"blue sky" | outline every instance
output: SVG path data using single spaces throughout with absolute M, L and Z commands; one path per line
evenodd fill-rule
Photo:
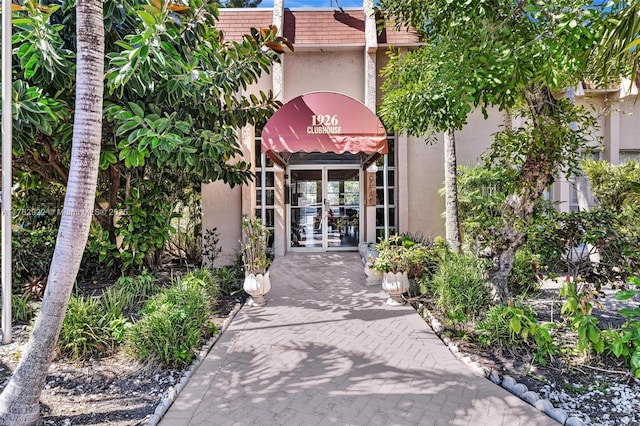
M 285 7 L 289 8 L 312 7 L 335 7 L 337 3 L 341 7 L 362 7 L 362 0 L 285 0 Z M 273 8 L 273 0 L 263 0 L 258 7 L 263 8 Z

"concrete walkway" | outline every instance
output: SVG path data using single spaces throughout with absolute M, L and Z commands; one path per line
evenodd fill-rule
M 472 425 L 508 426 L 521 425 L 558 425 L 552 419 L 473 371 L 454 357 L 430 328 L 410 306 L 390 307 L 385 304 L 386 294 L 378 287 L 367 287 L 358 253 L 292 253 L 275 261 L 271 269 L 272 288 L 266 308 L 243 307 L 163 418 L 160 426 L 203 425 Z

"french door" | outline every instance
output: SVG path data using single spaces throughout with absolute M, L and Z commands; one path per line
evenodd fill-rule
M 361 232 L 360 214 L 361 210 L 361 178 L 359 166 L 348 167 L 344 166 L 316 166 L 292 166 L 287 170 L 290 177 L 289 195 L 290 205 L 288 215 L 289 231 L 289 244 L 292 250 L 313 250 L 317 251 L 338 250 L 357 250 Z

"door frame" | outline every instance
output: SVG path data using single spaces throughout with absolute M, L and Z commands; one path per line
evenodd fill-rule
M 291 200 L 291 170 L 322 170 L 321 179 L 323 200 L 321 200 L 322 210 L 322 246 L 309 248 L 305 247 L 291 247 L 291 214 L 292 206 L 290 202 L 286 203 L 285 214 L 285 225 L 286 243 L 287 251 L 298 252 L 316 252 L 339 251 L 357 251 L 362 238 L 364 226 L 363 215 L 364 175 L 362 171 L 362 167 L 358 164 L 342 164 L 338 165 L 328 164 L 306 164 L 302 165 L 290 165 L 286 167 L 285 174 L 287 182 L 286 191 L 290 191 L 286 196 L 286 200 Z M 353 247 L 328 247 L 328 217 L 326 209 L 325 201 L 327 194 L 328 170 L 358 170 L 359 192 L 359 215 L 360 219 L 358 225 L 358 244 Z

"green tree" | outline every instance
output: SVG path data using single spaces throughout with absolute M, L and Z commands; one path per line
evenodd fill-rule
M 53 259 L 49 273 L 48 283 L 42 305 L 27 347 L 16 370 L 0 396 L 0 424 L 13 426 L 37 424 L 40 416 L 39 399 L 55 349 L 69 299 L 79 268 L 90 227 L 96 187 L 101 144 L 104 58 L 104 30 L 102 16 L 102 0 L 78 0 L 76 7 L 77 43 L 77 55 L 76 78 L 78 83 L 75 90 L 75 114 L 73 118 L 72 146 L 70 154 L 71 165 L 67 174 L 67 187 L 64 204 L 66 214 L 62 216 Z M 29 4 L 28 8 L 34 8 L 35 4 Z
M 602 25 L 602 36 L 600 41 L 597 45 L 591 62 L 592 70 L 592 77 L 606 84 L 619 82 L 620 77 L 629 77 L 636 80 L 640 58 L 640 11 L 640 1 L 636 0 L 630 1 L 615 0 L 608 3 L 609 15 Z
M 554 94 L 581 80 L 587 72 L 589 54 L 599 37 L 593 23 L 602 21 L 603 14 L 588 1 L 558 0 L 543 3 L 536 1 L 468 1 L 464 2 L 412 0 L 404 2 L 382 0 L 379 6 L 385 17 L 401 25 L 409 25 L 422 31 L 426 42 L 424 46 L 403 56 L 393 55 L 385 75 L 390 81 L 383 106 L 401 127 L 418 134 L 428 129 L 441 131 L 446 128 L 461 129 L 472 109 L 494 106 L 522 119 L 523 125 L 517 128 L 507 127 L 497 135 L 486 158 L 488 164 L 514 170 L 515 181 L 502 209 L 504 221 L 485 253 L 493 259 L 494 266 L 490 273 L 496 298 L 503 301 L 508 298 L 507 278 L 514 264 L 515 251 L 526 240 L 523 230 L 533 217 L 539 199 L 560 171 L 571 173 L 577 166 L 579 149 L 587 144 L 595 121 L 588 112 L 564 99 L 555 98 Z
M 270 93 L 249 94 L 246 88 L 268 71 L 282 49 L 275 27 L 256 30 L 239 42 L 226 42 L 215 26 L 218 9 L 199 0 L 185 6 L 165 0 L 108 0 L 104 6 L 106 69 L 102 148 L 90 248 L 94 255 L 117 271 L 142 265 L 154 266 L 172 230 L 170 224 L 176 205 L 203 182 L 222 180 L 233 186 L 247 181 L 251 176 L 249 163 L 235 160 L 241 155 L 235 129 L 264 120 L 279 106 Z M 15 162 L 24 198 L 34 200 L 33 194 L 56 193 L 52 188 L 64 188 L 68 180 L 72 107 L 73 103 L 75 30 L 71 3 L 61 2 L 45 7 L 34 6 L 17 18 L 15 35 L 17 56 L 15 69 L 16 129 Z M 61 206 L 49 205 L 54 211 Z

